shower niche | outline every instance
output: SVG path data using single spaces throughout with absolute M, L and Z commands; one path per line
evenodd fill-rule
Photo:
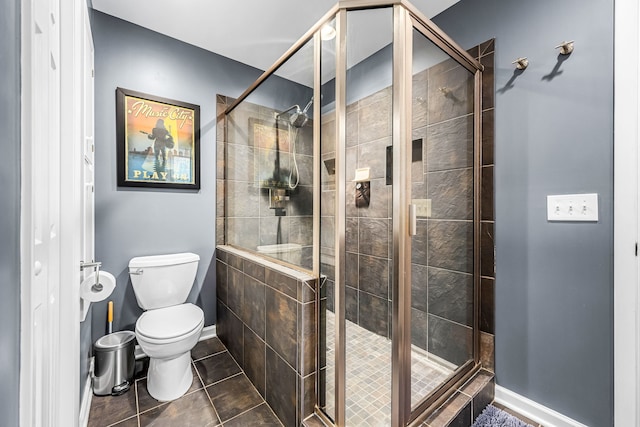
M 225 195 L 219 209 L 217 243 L 247 252 L 253 261 L 263 259 L 267 269 L 281 267 L 284 272 L 300 271 L 315 278 L 313 304 L 313 335 L 305 336 L 303 348 L 313 347 L 315 369 L 303 376 L 292 401 L 298 405 L 296 425 L 311 415 L 338 426 L 379 425 L 405 426 L 442 416 L 441 405 L 467 399 L 469 424 L 493 394 L 493 329 L 485 327 L 494 307 L 481 284 L 492 280 L 493 272 L 485 271 L 481 251 L 493 253 L 492 220 L 480 212 L 494 212 L 481 202 L 491 203 L 493 169 L 483 165 L 483 127 L 492 128 L 492 105 L 482 87 L 493 90 L 483 72 L 490 44 L 464 51 L 409 3 L 347 0 L 339 2 L 268 70 L 237 99 L 221 99 L 219 105 L 223 135 L 219 135 L 218 192 Z M 299 341 L 310 325 L 296 323 Z M 449 412 L 466 418 L 467 408 Z M 312 395 L 314 402 L 301 404 Z

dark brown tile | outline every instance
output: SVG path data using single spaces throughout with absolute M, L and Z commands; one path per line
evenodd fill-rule
M 482 164 L 487 165 L 494 164 L 494 113 L 495 109 L 490 109 L 482 112 Z
M 484 68 L 482 75 L 482 110 L 493 108 L 495 95 L 494 90 L 494 54 L 492 53 L 481 57 L 480 61 Z
M 155 408 L 140 414 L 140 426 L 169 427 L 173 427 L 178 425 L 186 427 L 211 427 L 219 425 L 220 421 L 207 395 L 203 389 L 184 396 L 178 399 Z
M 227 264 L 236 269 L 241 271 L 243 266 L 242 263 L 243 263 L 243 259 L 239 256 L 228 252 L 227 255 Z
M 225 422 L 223 427 L 234 427 L 265 426 L 280 427 L 282 424 L 275 415 L 266 403 L 260 405 L 240 415 Z
M 236 218 L 226 217 L 227 233 L 226 239 L 227 243 L 242 247 L 246 247 L 253 248 L 259 245 L 259 218 Z
M 225 206 L 225 183 L 223 179 L 216 179 L 216 218 L 224 218 Z
M 495 381 L 492 374 L 488 382 L 476 393 L 472 395 L 472 410 L 473 422 L 477 418 L 488 405 L 493 402 L 495 395 Z
M 428 220 L 428 231 L 429 235 L 428 244 L 428 260 L 430 266 L 468 273 L 473 273 L 473 223 L 470 221 L 458 221 Z
M 326 426 L 317 415 L 313 415 L 304 420 L 303 425 L 305 427 L 326 427 Z
M 480 358 L 483 368 L 493 372 L 495 368 L 494 335 L 482 332 L 480 334 Z
M 248 275 L 261 282 L 264 282 L 265 278 L 265 266 L 253 261 L 245 259 L 243 262 L 243 269 L 244 273 Z
M 387 298 L 380 298 L 365 292 L 359 292 L 359 298 L 358 311 L 359 325 L 370 331 L 382 336 L 387 337 L 389 333 L 389 304 Z
M 481 219 L 490 221 L 494 220 L 494 166 L 482 166 L 481 189 Z
M 428 228 L 428 221 L 426 220 L 418 219 L 416 225 L 416 234 L 412 238 L 411 260 L 413 264 L 426 266 L 428 263 L 428 241 L 429 237 Z
M 357 208 L 357 213 L 360 217 L 377 218 L 387 218 L 390 216 L 391 186 L 386 186 L 386 179 L 372 179 L 370 182 L 370 192 L 371 196 L 369 206 L 365 208 Z M 355 190 L 351 190 L 352 197 L 347 194 L 348 199 L 354 200 L 355 196 Z M 355 205 L 355 201 L 348 202 L 348 206 Z
M 297 309 L 298 303 L 294 300 L 270 288 L 267 288 L 266 295 L 266 343 L 270 346 L 288 362 L 291 366 L 296 366 L 297 346 Z
M 370 168 L 370 178 L 386 178 L 386 147 L 392 144 L 390 136 L 388 137 L 373 141 L 374 142 L 363 143 L 358 145 L 358 168 Z
M 428 322 L 428 344 L 430 352 L 458 366 L 460 366 L 472 357 L 472 329 L 467 327 L 433 315 L 429 315 Z
M 411 289 L 411 307 L 423 312 L 427 312 L 428 302 L 428 291 L 429 287 L 428 280 L 428 267 L 423 265 L 416 264 L 412 264 L 411 277 L 412 284 Z
M 197 360 L 211 355 L 219 353 L 226 350 L 224 345 L 218 337 L 213 337 L 203 341 L 199 341 L 196 345 L 191 351 L 191 355 L 193 360 Z
M 349 252 L 346 253 L 345 274 L 345 281 L 346 285 L 354 288 L 358 288 L 359 276 L 358 263 L 359 258 L 357 253 Z
M 98 396 L 94 395 L 92 398 L 88 424 L 89 427 L 100 427 L 112 424 L 129 418 L 136 415 L 137 411 L 135 390 L 133 387 L 129 391 L 119 396 Z
M 262 340 L 252 331 L 249 328 L 245 327 L 244 340 L 244 371 L 247 376 L 254 385 L 260 394 L 264 397 L 266 392 L 265 385 L 265 355 L 266 347 L 264 341 Z
M 481 279 L 480 300 L 480 330 L 491 334 L 495 334 L 495 296 L 494 298 L 495 290 L 495 280 L 490 278 L 483 278 Z
M 432 72 L 431 68 L 429 72 L 428 103 L 428 123 L 433 124 L 469 114 L 473 111 L 474 91 L 474 76 L 462 66 L 456 65 L 455 67 L 445 72 Z
M 479 49 L 480 47 L 480 53 L 481 55 L 485 55 L 494 52 L 495 48 L 495 39 L 492 39 L 480 44 Z
M 241 372 L 240 368 L 236 362 L 227 351 L 207 358 L 194 362 L 196 368 L 205 386 L 209 385 Z
M 113 424 L 109 427 L 139 427 L 138 418 L 137 414 L 136 416 L 127 419 L 116 424 Z
M 266 400 L 280 420 L 287 426 L 293 426 L 297 425 L 296 419 L 297 387 L 296 381 L 298 377 L 293 369 L 279 356 L 269 348 L 267 348 L 266 355 Z
M 432 209 L 431 218 L 438 219 L 452 219 L 469 220 L 473 219 L 473 169 L 470 168 L 433 172 L 428 173 L 427 180 L 428 190 L 427 197 L 431 199 L 431 203 Z
M 316 401 L 316 377 L 315 373 L 314 373 L 301 379 L 302 383 L 302 389 L 303 391 L 299 397 L 299 415 L 302 419 L 306 418 L 310 415 L 313 414 Z
M 217 296 L 223 303 L 228 304 L 228 293 L 227 274 L 228 266 L 223 262 L 219 260 L 216 260 L 216 290 Z
M 495 277 L 495 252 L 494 229 L 494 223 L 482 221 L 481 224 L 481 275 L 487 277 Z
M 387 300 L 389 293 L 389 286 L 388 282 L 389 272 L 389 260 L 386 258 L 380 258 L 364 255 L 359 256 L 358 275 L 358 287 L 360 291 L 364 291 L 384 299 Z
M 473 58 L 478 59 L 480 55 L 480 45 L 477 45 L 467 50 L 467 54 L 468 52 Z
M 244 374 L 240 374 L 232 377 L 208 387 L 206 389 L 220 418 L 223 423 L 232 418 L 244 412 L 261 404 L 263 401 L 259 394 Z
M 428 317 L 426 312 L 418 310 L 411 308 L 411 336 L 412 344 L 417 346 L 422 349 L 427 350 Z
M 427 90 L 428 84 L 428 73 L 426 69 L 413 75 L 412 84 L 412 128 L 415 129 L 427 125 L 427 100 L 428 94 Z
M 242 314 L 241 318 L 245 324 L 249 326 L 260 338 L 264 339 L 265 335 L 265 292 L 266 286 L 261 282 L 249 276 L 245 275 L 244 282 L 244 289 L 242 309 Z
M 429 268 L 429 294 L 428 298 L 429 309 L 429 313 L 464 325 L 473 326 L 473 278 L 472 274 L 462 273 L 435 268 Z
M 227 263 L 228 259 L 228 252 L 224 249 L 221 247 L 216 247 L 215 254 L 216 252 L 216 259 L 222 262 Z
M 316 305 L 313 303 L 300 304 L 298 312 L 298 373 L 303 376 L 307 376 L 315 370 L 316 360 Z
M 351 252 L 358 252 L 359 248 L 359 222 L 358 218 L 348 217 L 346 220 L 345 241 L 345 245 L 346 251 Z
M 265 283 L 271 287 L 293 298 L 297 298 L 297 279 L 283 274 L 275 270 L 266 267 L 265 276 Z
M 391 97 L 383 93 L 379 93 L 367 98 L 367 104 L 360 107 L 358 111 L 358 139 L 359 143 L 374 141 L 391 135 Z
M 474 129 L 472 116 L 464 116 L 430 126 L 427 129 L 427 171 L 433 171 L 446 170 L 458 168 L 469 167 L 473 166 L 473 135 Z
M 345 318 L 351 322 L 358 323 L 358 290 L 349 286 L 345 286 Z
M 227 305 L 236 315 L 241 316 L 241 313 L 243 301 L 244 279 L 244 275 L 241 271 L 234 268 L 228 268 L 227 297 Z
M 389 256 L 388 252 L 389 244 L 387 236 L 389 235 L 389 225 L 387 219 L 377 219 L 361 218 L 359 221 L 359 250 L 361 254 L 364 254 L 387 258 Z
M 315 300 L 316 286 L 316 279 L 311 279 L 307 281 L 299 280 L 298 283 L 298 295 L 297 300 L 302 303 L 306 303 L 311 302 Z
M 149 394 L 147 387 L 147 378 L 136 381 L 136 388 L 138 403 L 138 410 L 140 413 L 161 405 L 165 402 L 159 402 Z M 195 369 L 192 364 L 192 371 L 193 379 L 190 387 L 185 394 L 188 394 L 203 388 L 202 382 L 201 382 Z
M 467 396 L 459 392 L 457 392 L 450 398 L 426 420 L 426 424 L 430 427 L 469 427 L 471 424 L 471 399 Z

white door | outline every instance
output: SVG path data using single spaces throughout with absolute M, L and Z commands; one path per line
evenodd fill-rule
M 80 263 L 88 250 L 89 261 L 93 256 L 93 50 L 85 0 L 21 0 L 22 27 L 21 42 L 22 105 L 21 232 L 21 354 L 20 421 L 22 426 L 77 426 L 79 409 L 79 334 L 80 310 L 79 285 L 82 278 Z M 85 200 L 87 186 L 91 187 L 89 198 Z
M 640 219 L 638 207 L 640 186 L 640 153 L 638 149 L 640 114 L 640 7 L 637 0 L 618 0 L 615 9 L 615 57 L 614 132 L 614 408 L 615 427 L 640 427 L 640 258 L 638 254 Z
M 59 326 L 60 228 L 60 86 L 59 5 L 57 1 L 23 2 L 23 42 L 22 67 L 23 72 L 22 103 L 22 218 L 21 241 L 22 281 L 21 394 L 21 424 L 35 427 L 52 425 L 57 416 L 57 406 L 48 404 L 56 395 L 55 388 L 59 382 L 57 367 L 59 350 L 58 343 Z

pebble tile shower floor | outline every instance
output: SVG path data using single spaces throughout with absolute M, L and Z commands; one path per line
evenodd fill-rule
M 175 401 L 162 403 L 155 400 L 148 394 L 146 386 L 146 377 L 136 378 L 135 383 L 128 392 L 120 396 L 92 396 L 88 427 L 143 427 L 147 426 L 162 427 L 205 427 L 283 426 L 218 338 L 215 337 L 198 343 L 192 351 L 192 368 L 194 376 L 193 384 L 186 394 Z

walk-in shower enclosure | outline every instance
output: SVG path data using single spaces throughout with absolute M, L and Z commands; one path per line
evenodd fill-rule
M 480 284 L 480 233 L 482 65 L 454 42 L 408 2 L 341 1 L 235 101 L 225 111 L 224 179 L 224 207 L 224 244 L 254 253 L 286 267 L 303 270 L 318 280 L 315 295 L 316 330 L 311 344 L 316 347 L 315 413 L 336 425 L 406 425 L 417 422 L 444 401 L 452 389 L 480 368 L 479 294 Z

